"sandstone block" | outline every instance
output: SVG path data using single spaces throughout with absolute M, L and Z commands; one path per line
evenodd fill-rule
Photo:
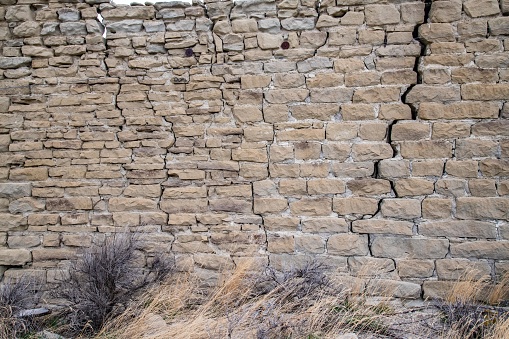
M 10 170 L 9 175 L 9 180 L 28 181 L 40 181 L 48 179 L 48 169 L 43 167 L 36 167 L 32 168 L 14 168 Z
M 381 195 L 386 194 L 391 192 L 391 186 L 390 181 L 382 179 L 358 179 L 354 180 L 348 181 L 347 185 L 349 190 L 351 190 L 354 195 L 369 196 Z
M 296 250 L 300 252 L 317 254 L 324 253 L 325 249 L 325 242 L 323 238 L 318 235 L 303 235 L 301 236 L 295 236 L 295 242 Z
M 417 218 L 421 216 L 421 204 L 419 200 L 413 199 L 384 199 L 382 202 L 381 209 L 382 215 L 386 217 L 391 217 L 405 219 L 410 219 Z
M 295 241 L 293 236 L 269 236 L 267 239 L 267 248 L 270 253 L 293 253 L 295 250 Z
M 368 25 L 376 26 L 380 25 L 395 24 L 399 23 L 400 19 L 400 14 L 396 7 L 392 5 L 367 5 L 365 8 L 365 18 Z
M 0 265 L 13 266 L 21 266 L 26 264 L 32 261 L 32 257 L 30 251 L 25 249 L 0 249 Z
M 429 16 L 432 23 L 441 23 L 458 21 L 461 19 L 462 3 L 455 1 L 440 1 L 432 3 Z
M 220 211 L 238 213 L 251 213 L 252 209 L 252 202 L 248 200 L 238 199 L 233 199 L 229 198 L 227 199 L 210 199 L 209 204 L 210 210 L 215 211 Z
M 268 161 L 268 157 L 267 152 L 265 149 L 235 149 L 233 150 L 232 151 L 232 160 L 237 161 L 261 162 L 265 163 L 266 162 Z
M 7 213 L 0 213 L 0 231 L 2 232 L 6 232 L 11 230 L 12 229 L 16 229 L 27 224 L 27 217 L 25 217 L 21 215 L 15 215 Z
M 419 37 L 425 41 L 429 43 L 436 42 L 454 42 L 455 40 L 453 26 L 448 23 L 430 23 L 419 26 Z
M 305 141 L 314 140 L 319 141 L 325 139 L 325 129 L 315 129 L 301 128 L 303 129 L 286 130 L 282 131 L 278 131 L 276 134 L 278 141 Z
M 375 109 L 374 105 L 366 104 L 345 104 L 341 106 L 341 114 L 344 120 L 370 120 L 374 119 L 375 113 Z
M 357 137 L 358 131 L 358 125 L 354 123 L 336 122 L 332 122 L 327 124 L 326 129 L 326 139 L 334 141 L 343 140 L 347 141 L 353 139 Z
M 309 94 L 308 90 L 304 89 L 275 89 L 273 90 L 269 90 L 265 95 L 265 99 L 270 103 L 280 103 L 299 102 L 303 102 Z
M 509 161 L 504 159 L 488 159 L 480 161 L 480 169 L 482 173 L 485 177 L 508 176 L 509 170 Z
M 452 205 L 452 201 L 449 199 L 431 198 L 427 198 L 422 201 L 422 214 L 423 218 L 430 219 L 446 219 L 451 217 L 452 209 L 453 209 Z
M 30 196 L 31 190 L 31 184 L 27 183 L 0 183 L 0 197 L 3 198 L 7 198 L 14 199 L 19 198 L 26 197 Z
M 479 198 L 475 197 L 461 197 L 457 198 L 456 213 L 456 217 L 462 219 L 508 219 L 509 217 L 508 210 L 509 212 L 509 199 L 506 198 L 492 197 Z
M 396 193 L 398 197 L 410 196 L 427 195 L 433 194 L 434 190 L 434 182 L 423 179 L 415 178 L 410 178 L 408 179 L 400 179 L 396 181 L 395 188 Z
M 332 211 L 332 198 L 306 198 L 290 203 L 290 209 L 291 213 L 295 215 L 314 216 L 324 216 L 329 215 Z
M 334 217 L 332 218 L 318 218 L 306 219 L 302 221 L 302 232 L 309 233 L 344 233 L 348 231 L 348 223 L 343 219 Z
M 509 241 L 472 241 L 468 242 L 451 244 L 451 253 L 452 257 L 470 258 L 489 259 L 507 260 L 509 257 Z
M 475 18 L 476 17 L 490 16 L 491 15 L 499 14 L 500 12 L 498 1 L 494 0 L 483 0 L 477 1 L 473 0 L 469 0 L 463 4 L 465 12 L 470 16 Z
M 367 235 L 349 234 L 337 234 L 329 237 L 327 244 L 327 252 L 328 254 L 345 256 L 358 255 L 360 256 L 367 255 L 369 251 L 368 248 L 368 239 Z
M 390 280 L 381 279 L 377 281 L 369 281 L 367 288 L 367 293 L 374 295 L 391 296 L 397 298 L 412 299 L 416 299 L 420 298 L 421 292 L 421 285 L 409 282 Z
M 365 233 L 386 234 L 390 234 L 413 235 L 413 222 L 404 221 L 384 220 L 371 219 L 369 220 L 357 220 L 352 222 L 352 231 L 356 233 Z
M 268 231 L 276 232 L 281 231 L 297 231 L 300 223 L 300 218 L 290 217 L 284 217 L 266 216 L 264 219 L 264 228 Z
M 353 90 L 349 88 L 335 87 L 330 87 L 326 88 L 322 88 L 318 89 L 313 87 L 310 92 L 311 102 L 325 103 L 329 103 L 348 102 L 352 100 Z
M 254 198 L 254 213 L 264 214 L 267 213 L 280 213 L 284 211 L 288 208 L 288 203 L 287 199 L 283 198 Z
M 429 120 L 434 119 L 486 119 L 498 117 L 498 110 L 499 112 L 498 104 L 494 103 L 470 102 L 457 102 L 449 104 L 446 104 L 426 102 L 427 103 L 421 103 L 418 114 L 420 118 Z
M 393 178 L 408 177 L 410 174 L 410 164 L 408 160 L 380 160 L 378 167 L 379 173 L 382 178 Z
M 323 156 L 325 159 L 329 159 L 343 161 L 347 159 L 349 157 L 351 149 L 350 145 L 346 143 L 328 143 L 324 145 L 322 145 L 322 150 Z
M 461 97 L 460 94 L 460 88 L 456 86 L 445 86 L 443 87 L 439 86 L 435 86 L 417 85 L 411 89 L 406 98 L 406 103 L 429 102 L 438 102 L 459 101 Z
M 405 238 L 385 236 L 381 236 L 375 238 L 372 244 L 371 249 L 373 256 L 377 257 L 392 258 L 414 258 L 423 259 L 444 258 L 448 251 L 449 245 L 449 241 L 444 239 L 431 239 L 409 238 Z
M 407 105 L 401 104 L 381 104 L 378 118 L 388 120 L 411 120 L 412 116 L 411 108 Z
M 160 209 L 170 214 L 175 213 L 192 213 L 203 212 L 207 211 L 208 207 L 208 199 L 170 199 L 172 200 L 163 199 L 160 203 Z
M 366 215 L 373 215 L 377 212 L 378 208 L 378 199 L 359 197 L 353 197 L 351 198 L 333 198 L 333 211 L 341 215 L 359 214 Z
M 329 194 L 340 194 L 345 192 L 345 185 L 344 181 L 335 179 L 312 179 L 307 182 L 307 189 L 308 193 L 312 195 Z
M 427 236 L 442 237 L 440 236 L 451 237 L 463 237 L 487 239 L 491 239 L 496 238 L 496 225 L 492 223 L 488 222 L 468 220 L 464 221 L 459 221 L 449 220 L 451 221 L 435 222 L 427 222 L 419 225 L 419 234 Z
M 491 268 L 488 262 L 482 261 L 471 261 L 463 259 L 441 259 L 436 261 L 436 269 L 439 280 L 453 280 L 458 281 L 458 280 L 481 279 L 491 276 Z
M 355 161 L 377 160 L 384 159 L 392 158 L 394 152 L 390 144 L 384 143 L 373 143 L 369 144 L 365 143 L 363 144 L 354 144 L 352 147 L 352 155 Z
M 461 86 L 461 95 L 463 100 L 478 100 L 482 101 L 497 100 L 504 100 L 509 94 L 509 84 L 466 84 Z
M 400 97 L 400 89 L 395 87 L 375 87 L 371 88 L 362 88 L 355 90 L 353 98 L 353 102 L 360 103 L 383 103 L 390 102 L 399 101 Z
M 146 211 L 155 210 L 157 207 L 157 202 L 154 200 L 143 198 L 109 198 L 109 209 L 111 212 L 128 211 Z
M 401 155 L 405 158 L 450 158 L 452 154 L 452 144 L 448 141 L 419 141 L 415 142 L 407 141 L 406 142 L 402 142 L 400 147 Z
M 263 121 L 263 115 L 261 110 L 256 106 L 249 106 L 245 105 L 247 106 L 238 106 L 234 107 L 233 112 L 234 117 L 241 122 L 245 123 L 246 122 L 256 122 Z
M 231 24 L 233 32 L 238 33 L 245 33 L 256 32 L 258 31 L 258 27 L 257 23 L 255 19 L 239 19 L 231 21 Z
M 421 23 L 424 21 L 425 3 L 402 3 L 400 7 L 402 20 L 406 23 L 410 23 L 415 24 Z
M 509 18 L 507 17 L 499 17 L 497 18 L 491 19 L 488 21 L 489 31 L 491 35 L 506 35 L 509 28 Z
M 408 122 L 406 123 L 398 123 L 392 126 L 391 140 L 397 141 L 408 140 L 415 140 L 428 139 L 430 135 L 430 125 L 425 123 Z
M 416 260 L 408 259 L 397 260 L 398 275 L 402 278 L 422 278 L 431 277 L 433 274 L 435 266 L 433 260 L 422 260 L 414 259 Z
M 471 128 L 470 124 L 462 122 L 458 122 L 452 121 L 454 122 L 442 122 L 444 123 L 438 122 L 433 124 L 432 139 L 442 139 L 461 138 L 470 137 Z
M 341 162 L 339 163 L 334 163 L 332 166 L 332 170 L 333 174 L 337 177 L 350 178 L 358 178 L 372 176 L 374 172 L 374 162 L 363 162 L 345 163 Z
M 306 186 L 306 181 L 302 179 L 281 179 L 279 183 L 279 193 L 285 195 L 304 195 L 306 194 L 307 184 Z
M 305 104 L 301 105 L 291 106 L 292 116 L 295 118 L 301 120 L 310 119 L 314 119 L 328 121 L 335 115 L 339 112 L 339 105 L 335 104 Z
M 458 159 L 469 159 L 479 157 L 496 157 L 498 143 L 490 140 L 474 139 L 457 140 L 455 154 Z
M 46 199 L 46 209 L 49 211 L 63 211 L 84 210 L 89 210 L 93 209 L 92 199 L 88 197 L 70 197 L 68 198 L 58 198 Z

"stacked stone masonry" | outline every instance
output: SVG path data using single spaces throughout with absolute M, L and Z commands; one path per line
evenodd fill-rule
M 509 0 L 461 0 L 441 1 L 397 0 L 254 0 L 196 3 L 168 2 L 145 6 L 114 6 L 106 0 L 64 1 L 0 0 L 0 271 L 6 279 L 30 274 L 45 283 L 54 284 L 63 266 L 85 247 L 101 243 L 106 235 L 126 228 L 140 233 L 139 266 L 149 265 L 156 252 L 174 255 L 179 269 L 191 271 L 213 284 L 221 271 L 249 258 L 277 267 L 297 265 L 313 257 L 353 276 L 375 274 L 393 288 L 395 297 L 417 298 L 442 295 L 448 286 L 471 270 L 494 278 L 509 270 L 509 103 Z

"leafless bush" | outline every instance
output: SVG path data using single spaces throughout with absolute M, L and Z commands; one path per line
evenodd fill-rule
M 171 261 L 158 257 L 153 261 L 151 267 L 144 269 L 137 267 L 136 263 L 137 257 L 136 252 L 139 242 L 135 234 L 127 233 L 117 233 L 105 239 L 103 246 L 94 246 L 83 252 L 80 258 L 72 263 L 69 268 L 68 276 L 60 282 L 60 286 L 56 291 L 58 296 L 70 302 L 71 306 L 66 312 L 67 326 L 67 331 L 72 334 L 80 333 L 85 334 L 95 333 L 100 329 L 106 320 L 121 313 L 136 293 L 152 283 L 163 280 L 172 270 L 173 266 Z
M 31 277 L 23 276 L 16 280 L 6 280 L 0 287 L 0 339 L 11 339 L 28 332 L 35 327 L 35 323 L 31 317 L 20 317 L 20 311 L 34 306 L 38 301 L 38 291 L 40 286 Z

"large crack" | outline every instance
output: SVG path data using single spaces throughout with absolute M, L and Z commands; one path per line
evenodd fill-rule
M 417 108 L 413 105 L 407 102 L 407 96 L 412 90 L 416 86 L 423 83 L 422 74 L 420 71 L 420 67 L 422 60 L 422 58 L 426 56 L 428 45 L 424 40 L 420 39 L 419 34 L 419 28 L 423 25 L 427 25 L 431 9 L 432 0 L 424 0 L 424 16 L 423 23 L 416 25 L 413 31 L 413 36 L 414 40 L 418 41 L 421 47 L 419 57 L 416 58 L 415 63 L 413 69 L 417 75 L 417 79 L 416 84 L 410 85 L 404 93 L 401 98 L 402 102 L 410 107 L 412 114 L 412 120 L 417 120 Z

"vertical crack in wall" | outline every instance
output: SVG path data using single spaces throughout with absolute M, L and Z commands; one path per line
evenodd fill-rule
M 402 102 L 410 107 L 412 114 L 412 119 L 415 120 L 417 119 L 417 109 L 414 104 L 407 103 L 407 96 L 412 90 L 415 86 L 423 83 L 422 76 L 420 70 L 420 66 L 422 62 L 422 58 L 426 56 L 428 45 L 425 40 L 422 40 L 419 36 L 419 28 L 423 25 L 427 25 L 429 17 L 432 3 L 432 0 L 424 0 L 424 19 L 422 24 L 416 25 L 413 31 L 413 36 L 414 40 L 418 41 L 421 47 L 419 57 L 416 58 L 413 70 L 417 73 L 417 79 L 416 84 L 410 85 L 402 96 Z

